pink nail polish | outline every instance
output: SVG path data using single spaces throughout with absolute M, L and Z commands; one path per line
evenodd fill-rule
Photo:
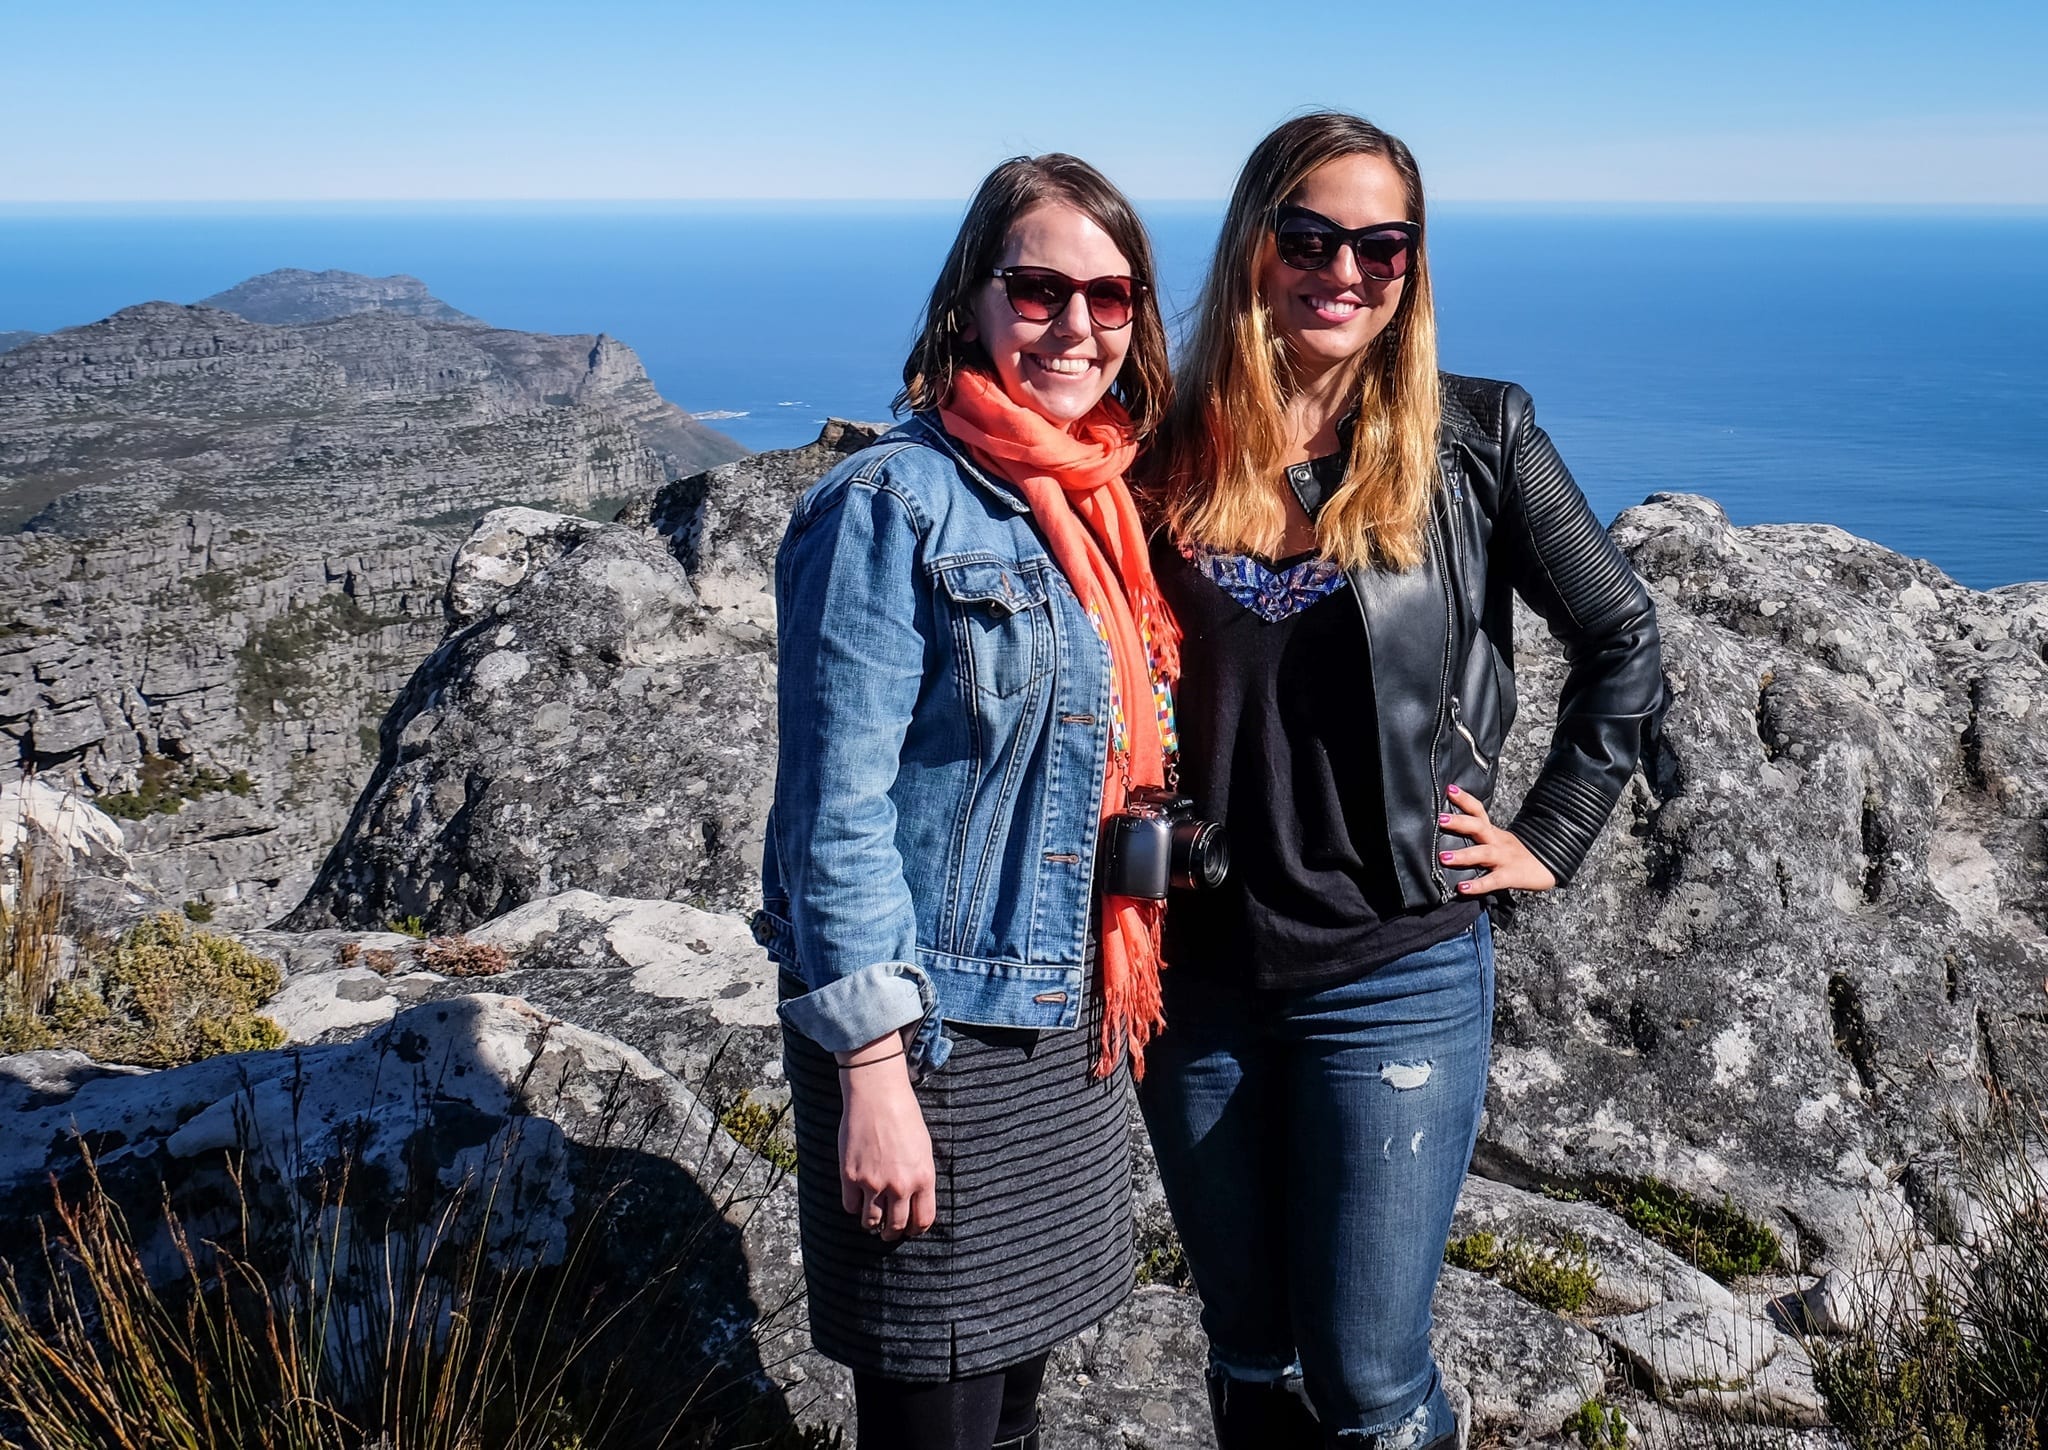
M 1448 793 L 1453 796 L 1460 795 L 1460 788 L 1454 784 L 1448 785 Z
M 1451 861 L 1453 852 L 1448 851 L 1440 852 L 1440 861 L 1448 864 Z
M 1454 818 L 1450 813 L 1443 813 L 1439 815 L 1439 823 L 1443 825 L 1451 824 Z

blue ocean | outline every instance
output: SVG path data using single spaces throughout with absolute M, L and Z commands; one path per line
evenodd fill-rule
M 1825 521 L 1926 559 L 1976 588 L 2048 577 L 2048 212 L 1986 212 L 1512 209 L 1443 205 L 1431 217 L 1444 364 L 1456 371 L 1520 380 L 1603 518 L 1664 489 L 1711 494 L 1736 522 Z M 884 418 L 919 306 L 959 215 L 957 206 L 783 206 L 126 208 L 0 208 L 0 330 L 54 331 L 147 299 L 191 301 L 278 266 L 413 274 L 456 307 L 504 328 L 611 333 L 634 346 L 665 395 L 757 450 L 807 441 L 826 417 Z M 1190 306 L 1220 219 L 1217 205 L 1148 206 L 1170 314 Z

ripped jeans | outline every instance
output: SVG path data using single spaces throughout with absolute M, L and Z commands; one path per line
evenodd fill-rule
M 1383 1450 L 1415 1450 L 1456 1429 L 1430 1346 L 1431 1304 L 1453 1212 L 1473 1148 L 1488 1073 L 1495 965 L 1487 916 L 1466 932 L 1332 988 L 1266 993 L 1165 972 L 1166 1031 L 1149 1049 L 1140 1096 L 1165 1188 L 1199 1293 L 1214 1370 L 1238 1380 L 1275 1380 L 1299 1368 L 1309 1400 L 1334 1443 Z

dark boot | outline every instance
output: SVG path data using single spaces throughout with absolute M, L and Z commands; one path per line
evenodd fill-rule
M 1206 1379 L 1218 1450 L 1317 1450 L 1323 1443 L 1320 1425 L 1298 1390 L 1287 1381 L 1238 1381 L 1211 1369 Z

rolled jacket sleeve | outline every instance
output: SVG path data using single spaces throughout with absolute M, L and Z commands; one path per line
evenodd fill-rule
M 931 983 L 915 962 L 915 912 L 896 838 L 897 814 L 892 795 L 905 736 L 924 681 L 933 614 L 922 571 L 922 531 L 909 503 L 881 482 L 857 479 L 797 515 L 777 562 L 779 744 L 773 839 L 787 893 L 797 973 L 811 990 L 782 1004 L 783 1021 L 829 1051 L 849 1050 L 923 1020 L 911 1051 L 913 1068 L 938 1065 L 946 1053 Z

